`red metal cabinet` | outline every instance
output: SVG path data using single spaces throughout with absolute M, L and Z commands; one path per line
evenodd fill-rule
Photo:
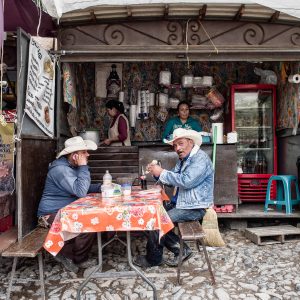
M 231 86 L 231 111 L 232 131 L 236 131 L 238 135 L 237 154 L 238 188 L 239 198 L 241 202 L 264 202 L 266 193 L 268 178 L 274 174 L 277 174 L 277 144 L 275 131 L 276 117 L 276 86 L 272 85 L 258 84 L 235 84 Z

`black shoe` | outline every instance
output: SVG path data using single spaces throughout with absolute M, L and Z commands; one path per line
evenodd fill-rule
M 136 256 L 133 260 L 133 264 L 134 264 L 142 268 L 149 268 L 154 266 L 158 266 L 162 265 L 163 262 L 160 263 L 156 265 L 153 265 L 148 262 L 146 258 L 147 257 L 143 255 L 140 255 Z
M 62 264 L 65 268 L 67 270 L 71 272 L 78 273 L 79 269 L 78 266 L 75 265 L 72 260 L 66 257 L 59 253 L 54 258 L 54 259 Z
M 172 259 L 166 260 L 165 259 L 165 264 L 170 267 L 177 267 L 179 262 L 179 255 L 176 256 L 175 255 Z M 189 248 L 184 248 L 182 256 L 182 262 L 186 261 L 187 260 L 191 257 L 193 253 L 191 249 Z

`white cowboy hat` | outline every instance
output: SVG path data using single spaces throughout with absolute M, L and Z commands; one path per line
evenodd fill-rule
M 201 146 L 202 142 L 202 137 L 200 133 L 194 130 L 181 128 L 178 128 L 174 130 L 174 131 L 169 140 L 165 139 L 164 138 L 164 142 L 168 144 L 173 145 L 173 142 L 177 139 L 181 138 L 185 138 L 193 140 L 196 145 Z
M 83 140 L 82 137 L 78 136 L 76 136 L 66 140 L 64 144 L 65 146 L 65 148 L 58 154 L 56 158 L 58 158 L 64 155 L 66 155 L 77 151 L 84 150 L 96 150 L 97 148 L 97 144 L 94 142 L 90 140 Z

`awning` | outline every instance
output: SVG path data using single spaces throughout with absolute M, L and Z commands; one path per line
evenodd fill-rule
M 112 19 L 128 17 L 149 17 L 166 16 L 170 17 L 191 16 L 199 14 L 209 19 L 228 19 L 233 18 L 241 20 L 257 19 L 266 21 L 289 22 L 300 22 L 300 1 L 296 0 L 258 0 L 254 1 L 250 0 L 239 1 L 235 0 L 228 1 L 222 0 L 208 0 L 204 1 L 194 0 L 97 0 L 82 0 L 78 1 L 72 0 L 41 0 L 44 10 L 50 15 L 55 18 L 61 19 L 61 22 L 76 21 L 82 21 L 88 19 L 93 20 Z M 37 0 L 32 1 L 37 2 Z

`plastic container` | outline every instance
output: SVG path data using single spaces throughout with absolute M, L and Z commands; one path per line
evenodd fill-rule
M 121 185 L 122 194 L 125 196 L 127 196 L 131 195 L 132 185 L 129 183 L 125 183 Z
M 103 177 L 103 185 L 107 185 L 108 186 L 112 184 L 112 177 L 110 173 L 109 174 L 109 170 L 106 170 L 106 172 L 104 176 Z
M 114 189 L 113 185 L 102 185 L 101 188 L 102 197 L 106 198 L 107 197 L 114 197 Z
M 171 84 L 171 72 L 166 70 L 167 71 L 161 71 L 159 75 L 159 83 L 160 85 L 164 85 L 167 86 Z
M 212 86 L 213 82 L 213 77 L 211 76 L 203 76 L 202 79 L 202 85 L 207 86 Z
M 168 95 L 169 94 L 163 93 L 159 93 L 159 107 L 168 107 L 169 102 Z
M 102 197 L 105 198 L 116 197 L 121 196 L 122 192 L 121 190 L 121 186 L 117 184 L 111 184 L 109 185 L 102 185 L 101 188 Z
M 298 184 L 300 184 L 300 155 L 299 157 L 298 155 L 296 164 L 297 168 L 297 172 L 298 180 Z
M 183 75 L 182 78 L 182 86 L 185 88 L 192 87 L 193 85 L 193 79 L 194 79 L 193 75 Z

